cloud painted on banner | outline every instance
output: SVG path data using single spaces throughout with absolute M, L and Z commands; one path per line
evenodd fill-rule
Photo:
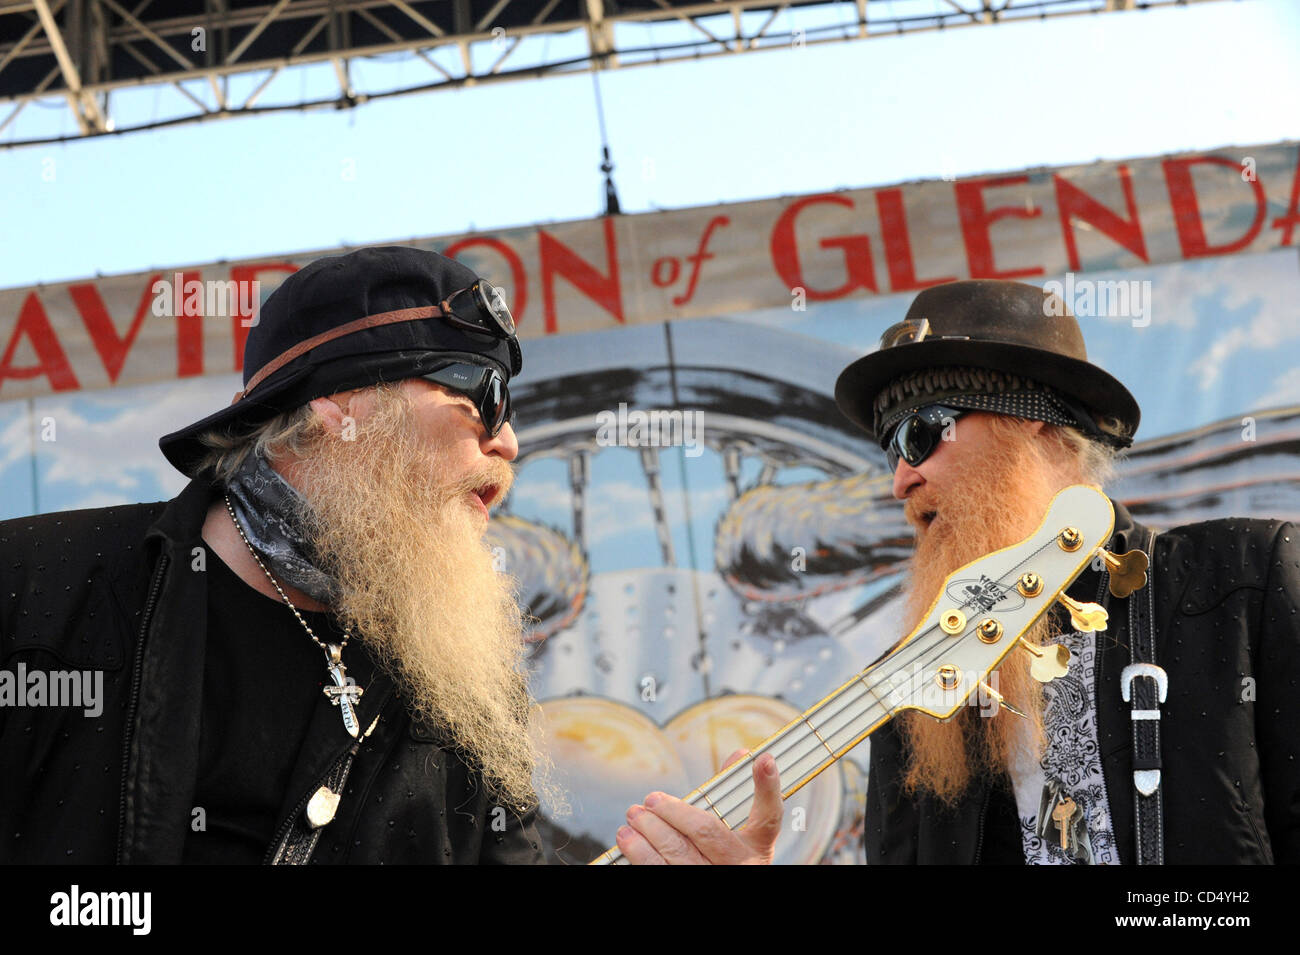
M 1102 270 L 1075 273 L 1075 283 L 1081 287 L 1083 282 L 1151 281 L 1151 317 L 1154 328 L 1197 330 L 1207 335 L 1224 324 L 1224 313 L 1251 309 L 1252 315 L 1261 308 L 1266 313 L 1287 314 L 1287 306 L 1294 312 L 1297 283 L 1293 252 L 1282 250 L 1262 254 L 1225 256 L 1145 267 Z M 1102 314 L 1094 317 L 1080 317 L 1086 340 L 1089 321 L 1099 321 L 1121 326 L 1130 325 L 1131 316 Z M 1062 274 L 1049 277 L 1058 282 L 1065 281 Z
M 589 492 L 586 498 L 586 523 L 589 546 L 636 531 L 653 529 L 653 512 L 648 503 L 647 488 L 643 485 L 625 481 L 607 481 L 601 483 L 598 494 Z M 512 510 L 522 516 L 535 512 L 571 512 L 573 495 L 567 486 L 553 481 L 532 481 L 525 479 L 518 481 L 512 493 Z M 669 519 L 671 524 L 676 510 L 670 506 Z
M 1254 408 L 1261 410 L 1300 405 L 1300 376 L 1293 371 L 1286 371 L 1276 376 L 1272 383 L 1269 390 L 1254 403 Z
M 1296 303 L 1300 298 L 1300 282 L 1296 277 L 1292 253 L 1220 258 L 1208 274 L 1189 275 L 1187 282 L 1177 284 L 1194 294 L 1198 286 L 1206 291 L 1189 304 L 1198 317 L 1198 328 L 1211 343 L 1204 353 L 1190 362 L 1188 368 L 1203 392 L 1216 386 L 1228 361 L 1242 351 L 1280 351 L 1300 338 Z M 1162 292 L 1154 293 L 1160 306 L 1164 307 Z
M 566 485 L 554 480 L 541 480 L 531 477 L 524 477 L 517 480 L 511 491 L 510 502 L 512 512 L 532 514 L 536 512 L 570 512 L 572 505 L 572 493 Z
M 9 419 L 0 427 L 0 471 L 16 463 L 29 457 L 31 450 L 31 422 L 26 408 L 16 403 L 11 403 L 10 408 L 21 409 L 21 413 L 5 416 Z
M 49 397 L 36 400 L 34 413 L 38 423 L 47 415 L 55 421 L 57 440 L 36 445 L 41 463 L 42 507 L 61 509 L 102 506 L 175 495 L 188 481 L 163 458 L 156 444 L 162 435 L 207 416 L 226 404 L 239 385 L 239 376 L 231 375 L 150 386 L 127 395 L 93 391 L 64 398 Z M 74 488 L 95 489 L 78 497 Z M 22 450 L 25 454 L 29 445 L 24 441 Z

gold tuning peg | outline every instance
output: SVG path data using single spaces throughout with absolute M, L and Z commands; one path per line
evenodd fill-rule
M 1070 659 L 1070 651 L 1065 646 L 1058 644 L 1041 647 L 1031 644 L 1022 637 L 1019 642 L 1021 647 L 1033 655 L 1034 659 L 1030 666 L 1031 676 L 1040 683 L 1046 683 L 1067 673 Z
M 1006 709 L 1014 714 L 1024 718 L 1028 715 L 1007 702 L 1000 693 L 995 690 L 986 683 L 981 681 L 978 686 L 990 697 L 998 703 L 1000 707 Z
M 1078 601 L 1062 593 L 1056 600 L 1069 610 L 1074 628 L 1082 632 L 1103 631 L 1107 629 L 1108 614 L 1106 610 L 1096 603 Z
M 1146 585 L 1149 562 L 1148 557 L 1142 550 L 1132 550 L 1120 555 L 1114 554 L 1102 548 L 1100 553 L 1110 574 L 1109 587 L 1110 593 L 1117 598 L 1125 598 Z

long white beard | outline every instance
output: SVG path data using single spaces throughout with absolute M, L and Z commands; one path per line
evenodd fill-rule
M 298 474 L 309 512 L 302 515 L 303 525 L 325 571 L 335 578 L 341 596 L 332 609 L 355 632 L 398 683 L 416 715 L 442 729 L 484 776 L 486 784 L 502 804 L 519 811 L 536 803 L 532 779 L 539 754 L 528 729 L 530 703 L 522 660 L 522 617 L 509 579 L 495 570 L 493 556 L 481 540 L 485 522 L 468 497 L 472 489 L 495 483 L 506 492 L 514 477 L 507 461 L 488 457 L 474 473 L 450 480 L 439 475 L 435 455 L 416 434 L 412 408 L 401 390 L 379 386 L 374 413 L 358 421 L 354 441 L 321 431 L 310 435 Z

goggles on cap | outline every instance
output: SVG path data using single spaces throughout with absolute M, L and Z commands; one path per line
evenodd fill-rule
M 897 470 L 900 459 L 915 467 L 924 461 L 938 445 L 947 424 L 966 414 L 967 410 L 935 404 L 918 409 L 902 419 L 882 446 L 886 453 L 888 469 L 891 474 Z
M 880 338 L 879 349 L 883 350 L 905 344 L 918 343 L 924 340 L 970 340 L 970 336 L 937 336 L 932 334 L 932 330 L 928 319 L 922 318 L 901 321 L 887 328 Z
M 509 338 L 515 335 L 516 327 L 511 313 L 505 302 L 501 290 L 480 278 L 471 286 L 454 293 L 441 303 L 443 318 L 451 324 L 463 329 L 490 334 L 497 338 Z
M 508 341 L 515 366 L 512 370 L 517 372 L 520 359 L 513 318 L 499 289 L 480 279 L 468 288 L 457 291 L 437 305 L 412 307 L 360 318 L 320 333 L 296 344 L 263 365 L 249 379 L 243 390 L 236 396 L 238 400 L 247 396 L 267 378 L 282 367 L 315 348 L 348 335 L 386 325 L 439 317 L 456 327 Z
M 504 376 L 494 368 L 463 362 L 452 362 L 418 376 L 426 380 L 469 397 L 477 409 L 484 427 L 490 437 L 495 437 L 511 417 L 512 409 L 508 388 Z

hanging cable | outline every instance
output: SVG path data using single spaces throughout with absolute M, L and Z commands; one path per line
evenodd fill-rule
M 599 80 L 599 73 L 593 62 L 592 75 L 601 141 L 602 161 L 600 168 L 604 176 L 605 200 L 605 216 L 621 215 L 620 204 L 612 177 L 614 167 L 609 148 Z

